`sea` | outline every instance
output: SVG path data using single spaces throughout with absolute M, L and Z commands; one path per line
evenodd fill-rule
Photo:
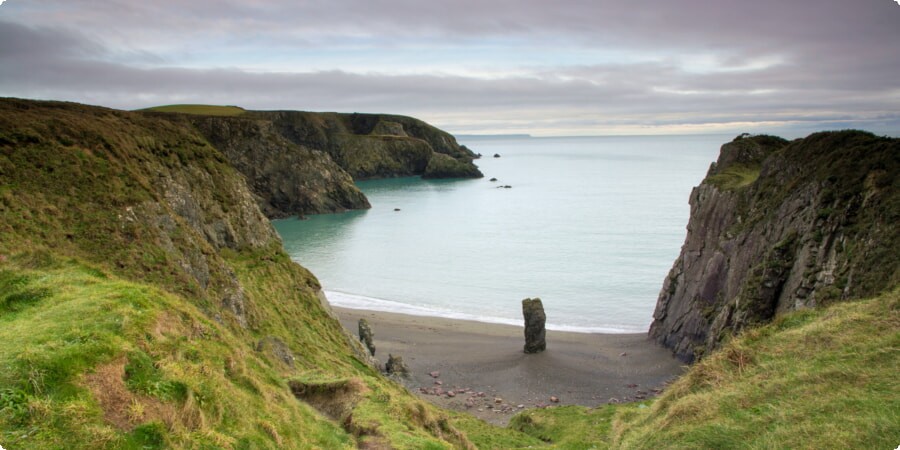
M 316 274 L 333 306 L 518 325 L 522 325 L 521 299 L 540 297 L 547 316 L 547 329 L 593 333 L 634 333 L 648 330 L 659 291 L 684 241 L 689 214 L 689 196 L 718 155 L 719 147 L 734 136 L 720 135 L 681 136 L 551 137 L 461 137 L 459 142 L 484 156 L 476 161 L 486 178 L 459 180 L 424 180 L 414 177 L 357 182 L 372 204 L 372 209 L 273 221 L 291 258 Z

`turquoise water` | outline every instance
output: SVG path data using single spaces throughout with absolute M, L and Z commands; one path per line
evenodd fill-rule
M 467 139 L 460 141 L 486 157 L 476 161 L 486 178 L 475 180 L 425 180 L 410 178 L 358 182 L 373 206 L 371 210 L 274 221 L 292 258 L 312 271 L 321 281 L 330 301 L 338 306 L 521 324 L 521 298 L 542 297 L 549 328 L 588 332 L 642 332 L 647 330 L 661 285 L 682 245 L 689 213 L 688 200 L 692 187 L 699 183 L 728 136 L 705 136 Z

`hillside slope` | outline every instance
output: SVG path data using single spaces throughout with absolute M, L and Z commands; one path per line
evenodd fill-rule
M 836 301 L 872 296 L 900 283 L 900 162 L 900 140 L 854 131 L 821 132 L 790 142 L 770 136 L 741 136 L 722 147 L 720 157 L 690 197 L 691 213 L 685 243 L 663 286 L 655 311 L 649 335 L 676 353 L 682 359 L 689 362 L 710 352 L 726 337 L 746 328 L 770 321 L 777 314 Z
M 896 376 L 900 366 L 900 290 L 896 289 L 871 299 L 843 302 L 830 307 L 805 310 L 782 315 L 771 324 L 748 330 L 696 364 L 654 400 L 624 405 L 608 405 L 595 409 L 573 406 L 552 409 L 527 411 L 513 418 L 510 426 L 540 439 L 553 448 L 574 449 L 759 449 L 782 448 L 849 449 L 895 448 L 900 439 L 900 382 Z
M 507 436 L 517 442 L 530 442 L 527 436 L 456 418 L 420 400 L 370 367 L 359 344 L 349 337 L 320 299 L 317 279 L 289 259 L 241 175 L 192 125 L 155 114 L 133 113 L 67 103 L 0 99 L 0 368 L 0 442 L 8 448 L 383 448 L 471 448 L 475 446 L 459 423 L 474 435 Z

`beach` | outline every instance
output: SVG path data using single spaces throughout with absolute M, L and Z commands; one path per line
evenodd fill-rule
M 494 424 L 505 425 L 511 416 L 525 408 L 575 404 L 592 407 L 612 402 L 632 401 L 654 396 L 666 383 L 682 373 L 684 366 L 667 351 L 649 340 L 645 334 L 596 334 L 547 331 L 547 350 L 537 354 L 525 354 L 523 328 L 516 326 L 334 307 L 335 311 L 346 328 L 357 335 L 359 318 L 365 318 L 373 331 L 377 358 L 384 364 L 390 354 L 402 357 L 410 372 L 404 383 L 415 394 L 441 406 L 469 413 Z

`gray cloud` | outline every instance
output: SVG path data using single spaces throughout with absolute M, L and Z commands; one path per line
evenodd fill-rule
M 893 44 L 900 41 L 900 7 L 888 0 L 772 2 L 648 1 L 637 6 L 608 1 L 574 1 L 551 3 L 539 0 L 427 2 L 415 1 L 264 2 L 244 1 L 69 2 L 10 0 L 0 8 L 0 95 L 63 99 L 130 108 L 167 103 L 225 103 L 260 109 L 297 109 L 395 112 L 419 116 L 459 131 L 516 130 L 591 130 L 711 124 L 858 124 L 900 129 L 900 53 Z M 650 55 L 639 61 L 591 61 L 547 65 L 538 50 L 529 64 L 509 68 L 514 75 L 487 77 L 422 72 L 413 74 L 353 72 L 335 66 L 330 70 L 250 71 L 233 68 L 192 68 L 180 64 L 202 51 L 249 51 L 282 47 L 325 50 L 346 46 L 427 47 L 436 44 L 462 50 L 494 37 L 526 50 L 539 43 L 551 49 L 613 49 Z

